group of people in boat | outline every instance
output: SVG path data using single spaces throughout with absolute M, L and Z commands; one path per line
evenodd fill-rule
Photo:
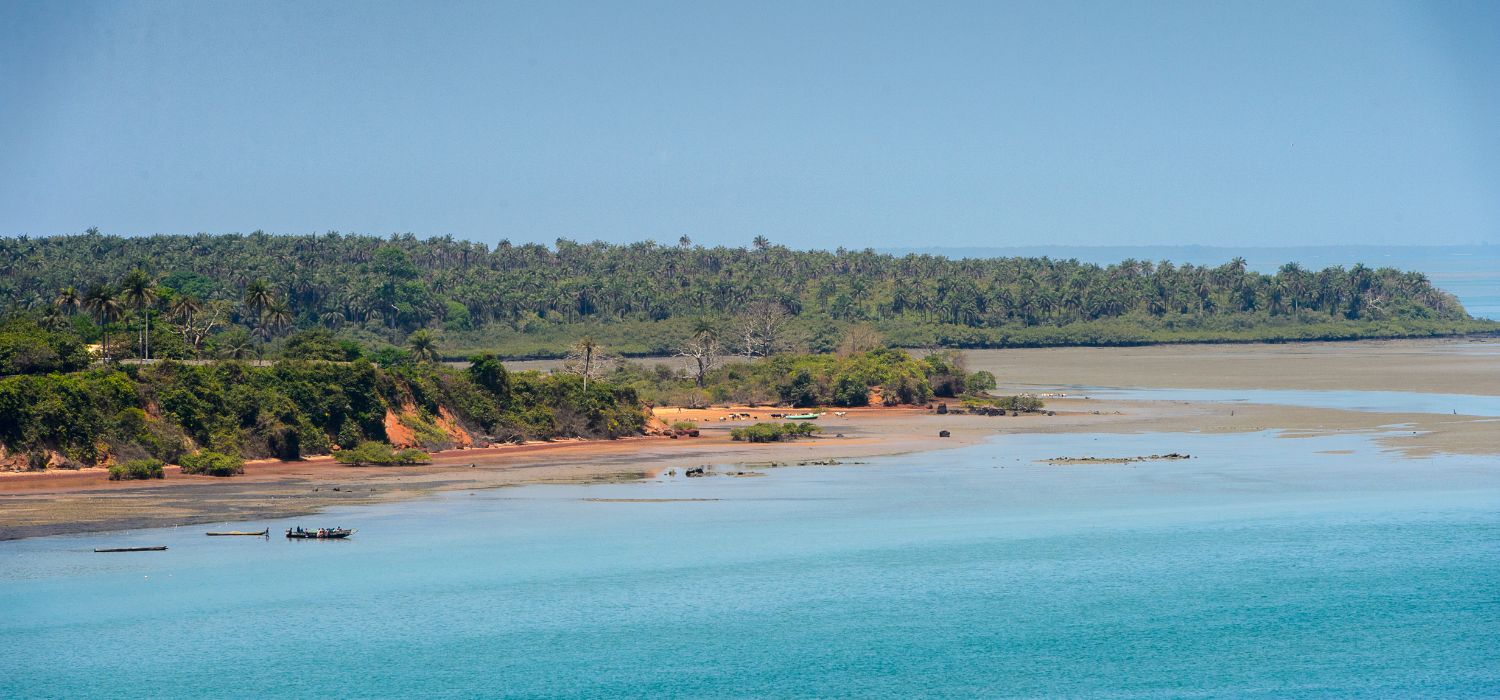
M 315 530 L 308 530 L 300 526 L 293 528 L 289 528 L 287 532 L 288 536 L 297 537 L 320 538 L 332 537 L 346 535 L 351 532 L 340 527 L 326 528 L 319 528 Z

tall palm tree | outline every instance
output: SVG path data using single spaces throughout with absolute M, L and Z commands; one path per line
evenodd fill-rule
M 53 304 L 59 310 L 69 315 L 73 314 L 79 309 L 82 302 L 82 298 L 75 286 L 67 286 L 59 289 L 58 294 L 54 297 Z
M 171 300 L 167 308 L 168 314 L 179 322 L 184 339 L 188 341 L 192 328 L 193 317 L 203 310 L 203 303 L 195 297 L 189 294 L 180 294 Z M 193 348 L 196 355 L 197 348 Z
M 89 288 L 82 298 L 82 305 L 92 313 L 101 328 L 102 339 L 101 344 L 101 353 L 105 362 L 110 361 L 108 335 L 108 325 L 119 320 L 122 316 L 124 308 L 114 290 L 105 285 L 99 284 Z
M 590 335 L 586 335 L 575 342 L 571 348 L 564 365 L 567 371 L 581 375 L 583 382 L 583 391 L 587 391 L 590 379 L 600 373 L 603 356 L 600 344 Z
M 435 363 L 441 358 L 437 346 L 437 338 L 428 329 L 419 329 L 411 334 L 408 338 L 408 343 L 411 349 L 412 357 L 417 360 L 423 362 Z
M 223 341 L 219 345 L 220 354 L 224 359 L 241 360 L 252 355 L 254 348 L 248 334 L 225 333 Z
M 283 330 L 290 325 L 293 318 L 290 308 L 284 300 L 276 299 L 266 306 L 261 315 L 261 326 L 267 340 L 274 334 Z
M 201 311 L 203 307 L 202 302 L 194 296 L 186 294 L 182 294 L 173 298 L 167 310 L 171 316 L 190 324 L 193 316 Z
M 67 316 L 57 307 L 49 307 L 43 313 L 39 321 L 42 327 L 52 331 L 60 331 L 69 327 L 69 321 Z
M 264 280 L 256 279 L 246 286 L 244 294 L 244 304 L 253 316 L 260 317 L 264 312 L 275 300 L 275 296 L 269 285 Z
M 135 268 L 122 280 L 120 290 L 123 301 L 144 317 L 144 327 L 140 336 L 143 359 L 149 360 L 149 308 L 154 304 L 158 293 L 153 279 L 139 268 Z

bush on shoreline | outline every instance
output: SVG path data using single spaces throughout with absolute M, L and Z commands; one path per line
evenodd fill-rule
M 397 450 L 385 443 L 369 441 L 348 450 L 343 450 L 334 454 L 335 461 L 353 466 L 402 466 L 431 463 L 431 459 L 428 454 L 420 450 L 410 448 Z
M 784 423 L 760 423 L 731 430 L 731 436 L 733 440 L 757 443 L 790 441 L 809 436 L 820 431 L 819 427 L 810 423 L 801 423 L 788 422 Z
M 961 401 L 965 408 L 972 409 L 983 407 L 1020 412 L 1032 412 L 1042 410 L 1045 404 L 1040 398 L 1033 396 L 1019 395 L 1011 396 L 990 396 L 984 397 L 972 396 L 966 397 Z
M 135 480 L 158 479 L 164 478 L 163 463 L 159 460 L 147 458 L 133 460 L 110 466 L 108 480 Z
M 182 458 L 180 463 L 184 474 L 203 475 L 221 477 L 227 477 L 244 473 L 243 459 L 237 456 L 212 451 L 204 450 L 195 455 L 190 455 Z

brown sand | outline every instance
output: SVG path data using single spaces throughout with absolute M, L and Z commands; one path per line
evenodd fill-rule
M 1288 438 L 1348 432 L 1371 434 L 1382 446 L 1415 457 L 1437 453 L 1500 454 L 1500 419 L 1430 414 L 1388 414 L 1262 405 L 1110 401 L 1070 398 L 1047 401 L 1057 416 L 986 417 L 933 414 L 920 409 L 852 409 L 846 417 L 823 416 L 820 437 L 786 444 L 732 443 L 728 430 L 754 420 L 718 421 L 729 413 L 748 412 L 765 420 L 780 409 L 748 408 L 658 412 L 663 421 L 692 420 L 702 429 L 702 438 L 644 438 L 591 442 L 577 441 L 452 451 L 436 455 L 432 465 L 408 467 L 346 467 L 324 457 L 295 462 L 248 463 L 245 476 L 223 479 L 169 473 L 167 479 L 148 482 L 108 482 L 103 470 L 0 475 L 0 540 L 57 533 L 248 520 L 308 514 L 329 506 L 410 498 L 439 490 L 484 488 L 534 483 L 580 483 L 634 479 L 705 464 L 787 463 L 893 454 L 973 444 L 997 434 L 1035 432 L 1238 432 L 1281 429 Z M 1404 341 L 1376 343 L 980 351 L 968 352 L 970 367 L 995 370 L 1004 384 L 1036 386 L 1068 384 L 1246 388 L 1336 388 L 1500 394 L 1500 343 L 1475 344 L 1458 341 Z M 1160 453 L 1176 449 L 1164 434 Z M 952 438 L 937 438 L 938 430 L 951 430 Z

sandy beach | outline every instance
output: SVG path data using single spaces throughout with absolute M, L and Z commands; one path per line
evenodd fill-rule
M 986 417 L 935 413 L 917 408 L 852 409 L 843 417 L 824 415 L 817 438 L 783 444 L 749 444 L 730 441 L 729 430 L 754 420 L 720 421 L 721 416 L 744 411 L 768 420 L 772 409 L 659 410 L 663 421 L 695 420 L 703 434 L 697 438 L 648 437 L 607 441 L 572 441 L 451 451 L 435 455 L 433 464 L 413 467 L 347 467 L 323 456 L 295 462 L 262 461 L 247 464 L 245 476 L 224 479 L 182 475 L 170 469 L 165 480 L 109 483 L 103 470 L 0 474 L 0 539 L 142 527 L 214 523 L 310 514 L 326 507 L 412 498 L 440 490 L 491 488 L 537 483 L 581 483 L 645 478 L 702 465 L 758 465 L 852 459 L 966 445 L 1011 432 L 1163 433 L 1160 453 L 1174 450 L 1169 433 L 1280 430 L 1288 437 L 1354 432 L 1373 435 L 1382 446 L 1414 458 L 1441 452 L 1500 455 L 1500 432 L 1495 418 L 1425 413 L 1382 413 L 1258 404 L 1049 398 L 1053 416 Z M 1438 341 L 980 351 L 966 352 L 971 369 L 989 369 L 1000 377 L 1002 388 L 1083 385 L 1135 387 L 1270 389 L 1298 388 L 1500 394 L 1500 341 Z M 1118 457 L 1130 455 L 1092 454 L 1077 456 Z

